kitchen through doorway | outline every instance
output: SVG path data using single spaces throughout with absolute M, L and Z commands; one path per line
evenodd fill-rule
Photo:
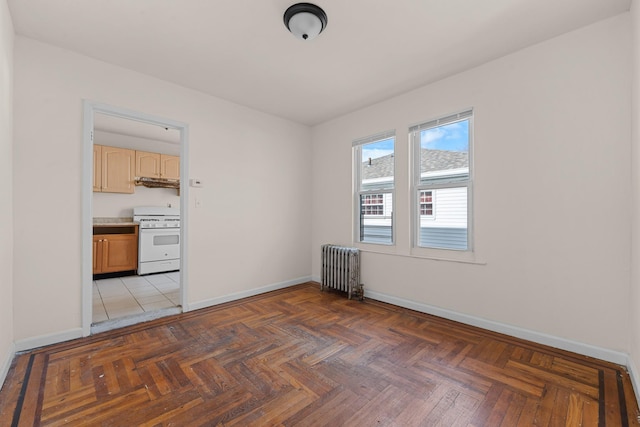
M 83 334 L 87 335 L 137 323 L 159 317 L 182 312 L 186 284 L 184 230 L 186 186 L 181 184 L 186 173 L 186 125 L 113 107 L 87 102 L 85 108 L 85 162 L 89 149 L 93 158 L 85 172 L 91 182 L 90 192 L 86 195 L 88 208 L 83 216 L 84 237 L 83 290 Z M 87 259 L 92 259 L 92 266 L 88 266 Z

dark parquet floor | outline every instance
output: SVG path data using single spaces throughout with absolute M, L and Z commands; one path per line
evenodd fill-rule
M 16 357 L 0 395 L 0 426 L 201 426 L 594 426 L 637 426 L 638 408 L 625 368 L 371 300 L 359 302 L 331 292 L 321 292 L 316 284 L 308 283 L 234 302 L 31 351 Z

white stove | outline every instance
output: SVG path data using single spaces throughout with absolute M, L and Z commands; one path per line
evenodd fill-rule
M 142 229 L 151 228 L 180 228 L 180 209 L 176 208 L 160 207 L 137 207 L 133 209 L 133 220 L 139 223 L 139 227 Z
M 179 208 L 157 207 L 135 207 L 133 211 L 133 221 L 139 223 L 138 275 L 141 275 L 160 272 L 180 270 L 180 212 Z

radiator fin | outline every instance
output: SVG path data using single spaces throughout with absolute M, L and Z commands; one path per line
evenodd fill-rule
M 329 288 L 347 292 L 350 300 L 357 292 L 362 300 L 362 289 L 360 283 L 360 249 L 330 244 L 322 245 L 321 258 L 322 269 L 321 272 L 321 290 Z

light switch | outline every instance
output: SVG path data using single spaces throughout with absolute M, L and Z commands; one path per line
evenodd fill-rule
M 190 178 L 190 186 L 192 187 L 196 187 L 198 188 L 203 186 L 203 184 L 201 180 L 196 178 L 192 178 L 191 180 Z

